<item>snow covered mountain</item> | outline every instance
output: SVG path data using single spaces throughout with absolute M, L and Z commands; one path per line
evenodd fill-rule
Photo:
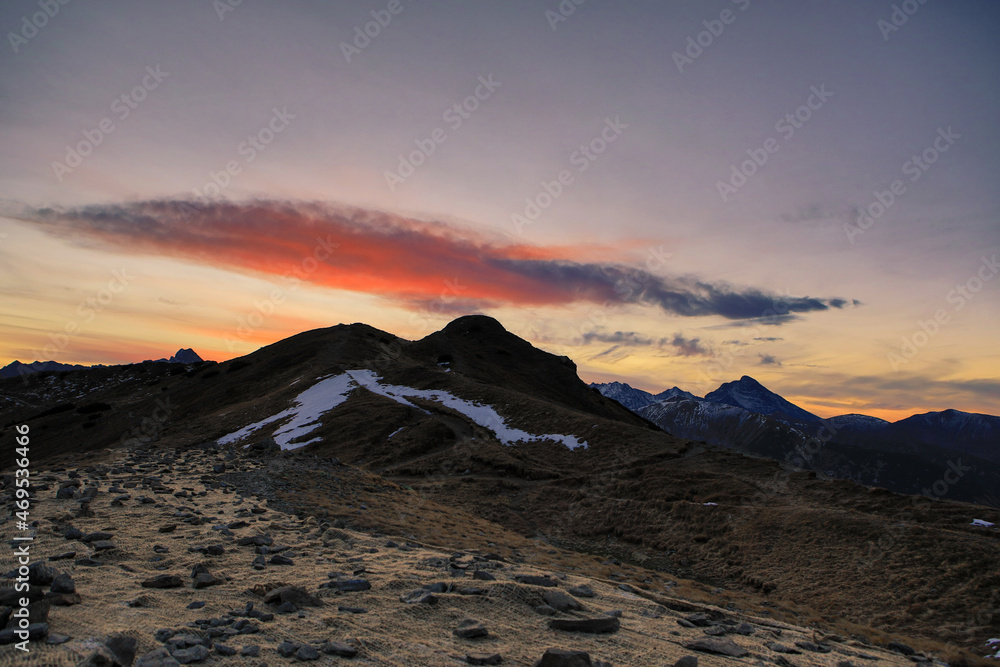
M 652 397 L 656 401 L 666 400 L 671 398 L 678 397 L 694 400 L 702 400 L 694 395 L 675 386 Z
M 873 432 L 881 430 L 891 423 L 879 418 L 861 414 L 852 413 L 829 418 L 828 423 L 837 431 L 868 432 Z
M 616 381 L 609 383 L 592 383 L 588 386 L 595 388 L 604 396 L 617 401 L 630 410 L 637 412 L 642 408 L 659 400 L 648 392 L 634 388 L 625 383 Z
M 647 405 L 637 413 L 675 436 L 749 453 L 759 454 L 780 460 L 808 439 L 807 435 L 782 421 L 735 406 L 698 399 L 676 397 Z
M 847 415 L 830 419 L 837 429 L 836 439 L 840 441 L 873 448 L 899 447 L 904 444 L 908 446 L 931 446 L 969 454 L 984 459 L 1000 463 L 1000 417 L 950 409 L 942 411 L 919 414 L 891 423 L 869 417 L 858 419 L 862 415 Z M 848 417 L 854 417 L 849 421 L 844 421 Z
M 771 391 L 749 376 L 743 376 L 740 380 L 723 384 L 719 388 L 705 396 L 705 400 L 740 407 L 751 412 L 769 416 L 792 423 L 803 422 L 816 422 L 821 421 L 819 417 L 791 403 L 777 394 Z

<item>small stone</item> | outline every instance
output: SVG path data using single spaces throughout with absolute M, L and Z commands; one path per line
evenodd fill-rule
M 307 645 L 301 645 L 295 653 L 295 659 L 302 661 L 310 661 L 319 659 L 319 652 L 314 647 Z
M 163 574 L 141 582 L 142 587 L 151 588 L 166 589 L 183 587 L 183 581 L 179 576 Z
M 458 627 L 453 630 L 453 634 L 464 639 L 472 639 L 484 637 L 489 635 L 487 628 L 478 621 L 471 619 L 466 619 L 459 623 Z
M 748 651 L 731 640 L 727 639 L 705 638 L 683 643 L 683 647 L 689 649 L 708 653 L 733 657 L 742 657 L 748 655 Z
M 182 664 L 188 664 L 194 662 L 199 662 L 205 660 L 210 654 L 209 650 L 204 646 L 199 644 L 189 648 L 177 650 L 172 653 L 172 657 L 178 662 Z
M 226 645 L 221 643 L 216 643 L 214 646 L 215 651 L 220 655 L 227 656 L 231 656 L 236 655 L 237 652 L 235 648 Z
M 596 633 L 612 633 L 620 630 L 620 621 L 616 617 L 609 616 L 587 619 L 551 619 L 548 624 L 551 629 L 560 630 L 571 632 Z
M 160 647 L 145 654 L 139 658 L 133 667 L 179 667 L 180 663 L 170 655 L 166 648 Z
M 547 590 L 543 592 L 543 598 L 547 605 L 561 612 L 580 611 L 584 607 L 572 597 L 559 590 Z
M 113 537 L 113 533 L 98 531 L 83 536 L 79 539 L 85 543 L 89 543 L 99 541 L 105 541 L 109 540 Z
M 370 582 L 365 579 L 348 579 L 346 580 L 328 582 L 327 586 L 331 588 L 335 588 L 343 592 L 353 592 L 366 591 L 371 589 Z
M 138 643 L 136 638 L 120 633 L 116 633 L 111 635 L 105 640 L 104 645 L 115 656 L 116 664 L 125 665 L 132 665 L 135 658 Z
M 52 580 L 50 590 L 53 593 L 67 593 L 71 594 L 76 592 L 74 580 L 66 573 L 61 573 Z
M 437 596 L 422 589 L 416 589 L 400 597 L 400 601 L 409 604 L 425 604 L 432 605 L 437 604 L 438 600 Z
M 256 645 L 247 645 L 242 648 L 239 655 L 246 657 L 259 657 L 260 651 L 259 647 Z
M 339 606 L 338 611 L 355 614 L 361 614 L 369 612 L 367 609 L 359 607 L 345 606 Z
M 554 648 L 549 648 L 535 664 L 535 667 L 593 667 L 594 665 L 589 653 L 583 651 L 569 650 Z
M 690 655 L 686 655 L 677 660 L 674 664 L 674 667 L 698 667 L 698 657 Z
M 777 653 L 788 654 L 801 654 L 802 652 L 798 650 L 776 642 L 768 642 L 764 645 L 771 650 Z
M 323 653 L 349 658 L 355 657 L 357 653 L 357 649 L 350 645 L 342 642 L 329 640 L 322 645 L 321 649 Z
M 587 585 L 578 585 L 580 586 L 575 586 L 568 589 L 569 594 L 575 597 L 592 598 L 596 597 L 596 593 Z
M 472 665 L 498 665 L 502 663 L 503 659 L 501 655 L 495 653 L 491 654 L 477 653 L 471 653 L 466 656 L 466 663 Z

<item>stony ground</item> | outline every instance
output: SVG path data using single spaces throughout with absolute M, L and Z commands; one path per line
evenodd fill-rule
M 189 664 L 254 665 L 315 661 L 321 664 L 433 665 L 488 664 L 521 665 L 672 665 L 688 655 L 706 666 L 727 663 L 795 665 L 902 665 L 937 662 L 903 646 L 875 647 L 858 638 L 819 635 L 813 630 L 657 593 L 571 571 L 538 568 L 510 555 L 510 549 L 452 551 L 420 544 L 407 537 L 346 529 L 344 522 L 285 513 L 282 504 L 249 493 L 247 485 L 232 483 L 264 475 L 268 464 L 243 451 L 210 449 L 122 451 L 86 460 L 70 457 L 33 470 L 36 495 L 30 515 L 35 522 L 31 569 L 34 631 L 38 637 L 27 656 L 13 647 L 10 632 L 0 631 L 0 664 L 37 665 L 116 664 L 159 665 Z M 16 566 L 10 541 L 18 532 L 10 515 L 0 526 L 0 572 L 12 573 Z M 13 580 L 0 578 L 1 605 L 11 603 Z M 5 476 L 5 500 L 11 499 L 11 477 Z

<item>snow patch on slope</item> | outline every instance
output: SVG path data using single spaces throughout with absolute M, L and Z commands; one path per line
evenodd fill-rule
M 500 442 L 509 446 L 517 442 L 552 441 L 561 443 L 571 450 L 589 445 L 572 435 L 552 434 L 535 435 L 509 426 L 493 407 L 462 399 L 442 390 L 421 390 L 399 385 L 385 385 L 380 382 L 381 378 L 369 370 L 351 370 L 341 375 L 324 378 L 294 399 L 295 406 L 218 439 L 220 446 L 236 442 L 265 426 L 288 418 L 292 418 L 274 433 L 274 440 L 285 450 L 299 448 L 320 440 L 318 437 L 304 442 L 292 442 L 307 435 L 320 425 L 320 419 L 323 414 L 344 402 L 354 389 L 361 386 L 375 393 L 428 414 L 429 412 L 413 404 L 407 399 L 418 398 L 434 401 L 457 411 L 479 425 L 492 431 Z
M 352 390 L 357 386 L 347 374 L 322 379 L 294 399 L 295 405 L 275 415 L 249 425 L 233 433 L 218 439 L 219 445 L 226 445 L 240 440 L 267 425 L 291 417 L 290 421 L 274 432 L 273 436 L 277 444 L 284 450 L 299 448 L 320 440 L 315 438 L 305 442 L 292 442 L 307 435 L 320 425 L 320 418 L 326 412 L 344 402 Z

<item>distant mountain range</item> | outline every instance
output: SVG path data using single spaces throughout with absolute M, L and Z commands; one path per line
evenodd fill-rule
M 0 379 L 12 378 L 35 373 L 50 371 L 62 371 L 79 370 L 91 368 L 105 368 L 103 364 L 88 366 L 76 364 L 66 364 L 54 361 L 37 361 L 26 364 L 16 360 L 0 369 Z M 155 360 L 147 360 L 142 363 L 152 362 L 188 364 L 202 362 L 202 358 L 190 348 L 182 348 L 174 355 L 169 358 L 163 358 Z
M 675 436 L 780 460 L 834 477 L 910 494 L 939 491 L 936 496 L 1000 505 L 1000 417 L 950 410 L 916 415 L 894 422 L 859 414 L 843 415 L 824 420 L 784 399 L 747 375 L 738 380 L 724 384 L 701 399 L 676 387 L 655 395 L 619 382 L 590 385 Z M 952 464 L 967 467 L 958 483 L 938 484 Z

